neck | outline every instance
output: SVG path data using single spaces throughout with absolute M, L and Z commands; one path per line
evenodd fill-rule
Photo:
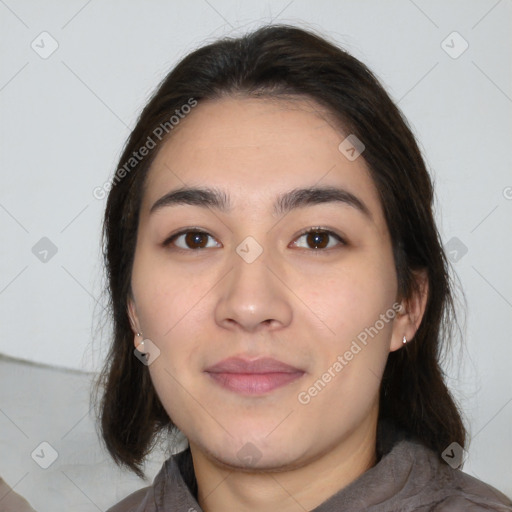
M 224 512 L 228 510 L 236 510 L 240 512 L 267 512 L 272 509 L 287 512 L 302 510 L 312 510 L 355 480 L 376 463 L 376 435 L 377 417 L 368 418 L 351 433 L 335 445 L 326 448 L 325 452 L 293 469 L 280 468 L 273 472 L 254 472 L 240 471 L 236 468 L 229 469 L 211 457 L 206 457 L 196 444 L 190 443 L 198 489 L 198 503 L 205 512 Z

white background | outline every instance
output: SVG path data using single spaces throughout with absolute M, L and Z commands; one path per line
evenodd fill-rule
M 512 494 L 512 341 L 509 328 L 512 315 L 512 175 L 511 171 L 512 93 L 512 1 L 432 1 L 257 1 L 199 0 L 170 2 L 98 1 L 40 1 L 1 1 L 0 136 L 0 224 L 2 237 L 0 263 L 0 353 L 53 366 L 90 371 L 98 369 L 107 343 L 107 329 L 99 330 L 103 307 L 99 230 L 105 201 L 93 198 L 93 189 L 104 184 L 114 172 L 119 155 L 138 113 L 159 81 L 181 57 L 200 45 L 224 35 L 237 35 L 268 22 L 288 23 L 317 30 L 364 61 L 376 73 L 405 114 L 418 137 L 437 189 L 436 217 L 445 244 L 456 237 L 468 250 L 454 265 L 468 303 L 464 348 L 446 365 L 448 380 L 465 411 L 473 438 L 465 470 Z M 42 263 L 31 249 L 44 236 L 57 247 L 57 254 Z M 44 60 L 30 45 L 51 48 L 51 38 L 39 35 L 45 31 L 59 44 L 57 50 Z M 457 31 L 470 47 L 454 59 L 442 47 L 451 46 L 454 55 L 465 43 L 451 32 Z

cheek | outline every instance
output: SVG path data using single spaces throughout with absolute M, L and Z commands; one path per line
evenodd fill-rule
M 333 339 L 344 340 L 352 339 L 365 329 L 375 324 L 381 315 L 392 307 L 396 294 L 396 279 L 393 265 L 390 260 L 386 265 L 376 257 L 368 257 L 363 255 L 359 258 L 354 258 L 338 267 L 332 267 L 307 279 L 297 277 L 297 295 L 304 299 L 305 304 L 316 317 L 322 321 L 327 333 L 331 335 Z
M 389 341 L 391 336 L 395 311 L 392 307 L 396 292 L 396 280 L 392 259 L 369 255 L 361 255 L 338 269 L 330 272 L 330 276 L 316 282 L 323 282 L 321 287 L 317 286 L 302 290 L 303 296 L 311 297 L 311 310 L 320 311 L 323 323 L 330 329 L 322 346 L 323 356 L 313 372 L 303 395 L 305 401 L 310 400 L 311 410 L 317 408 L 319 414 L 323 414 L 327 421 L 342 422 L 348 411 L 363 415 L 369 410 L 377 396 L 381 378 L 389 352 Z
M 323 308 L 323 321 L 329 328 L 330 332 L 323 337 L 322 343 L 317 345 L 316 362 L 309 377 L 301 389 L 302 394 L 298 397 L 300 405 L 308 414 L 322 418 L 319 436 L 328 436 L 333 425 L 344 425 L 350 427 L 365 417 L 378 401 L 380 384 L 388 356 L 394 316 L 392 287 L 386 292 L 372 274 L 368 272 L 367 279 L 356 279 L 347 275 L 343 279 L 333 280 L 323 296 L 316 295 L 316 307 Z M 380 317 L 387 312 L 389 317 Z
M 132 276 L 132 288 L 137 301 L 137 313 L 145 336 L 157 340 L 164 340 L 172 336 L 181 323 L 189 323 L 191 318 L 201 310 L 201 298 L 208 283 L 200 282 L 196 274 L 171 267 L 169 263 L 157 258 L 149 258 L 143 253 L 135 260 Z
M 182 389 L 192 389 L 194 384 L 191 377 L 198 364 L 200 353 L 200 340 L 206 324 L 208 302 L 205 298 L 206 292 L 214 285 L 208 281 L 213 277 L 202 277 L 195 273 L 178 270 L 163 259 L 152 257 L 141 252 L 135 260 L 132 275 L 132 287 L 137 303 L 137 314 L 145 337 L 155 344 L 159 351 L 159 355 L 149 367 L 150 374 L 158 394 L 166 401 L 166 397 L 173 396 L 173 403 L 186 402 L 187 396 L 181 396 Z

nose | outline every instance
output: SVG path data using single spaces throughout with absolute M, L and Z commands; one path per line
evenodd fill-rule
M 220 294 L 215 310 L 215 320 L 219 326 L 232 330 L 243 330 L 249 332 L 257 332 L 261 330 L 277 330 L 289 325 L 292 319 L 293 312 L 290 301 L 290 293 L 286 286 L 276 275 L 283 275 L 264 251 L 256 260 L 249 263 L 235 252 L 232 258 L 233 269 L 221 282 Z

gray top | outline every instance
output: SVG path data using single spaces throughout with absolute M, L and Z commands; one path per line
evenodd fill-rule
M 444 463 L 437 454 L 390 425 L 380 423 L 377 450 L 378 462 L 353 482 L 316 507 L 312 512 L 353 512 L 357 511 L 380 512 L 407 512 L 411 511 L 432 512 L 479 512 L 487 511 L 512 512 L 512 501 L 496 489 L 469 475 Z M 190 450 L 186 449 L 168 459 L 155 478 L 152 486 L 141 489 L 111 508 L 106 512 L 187 512 L 191 510 L 202 512 L 196 499 L 197 491 Z

